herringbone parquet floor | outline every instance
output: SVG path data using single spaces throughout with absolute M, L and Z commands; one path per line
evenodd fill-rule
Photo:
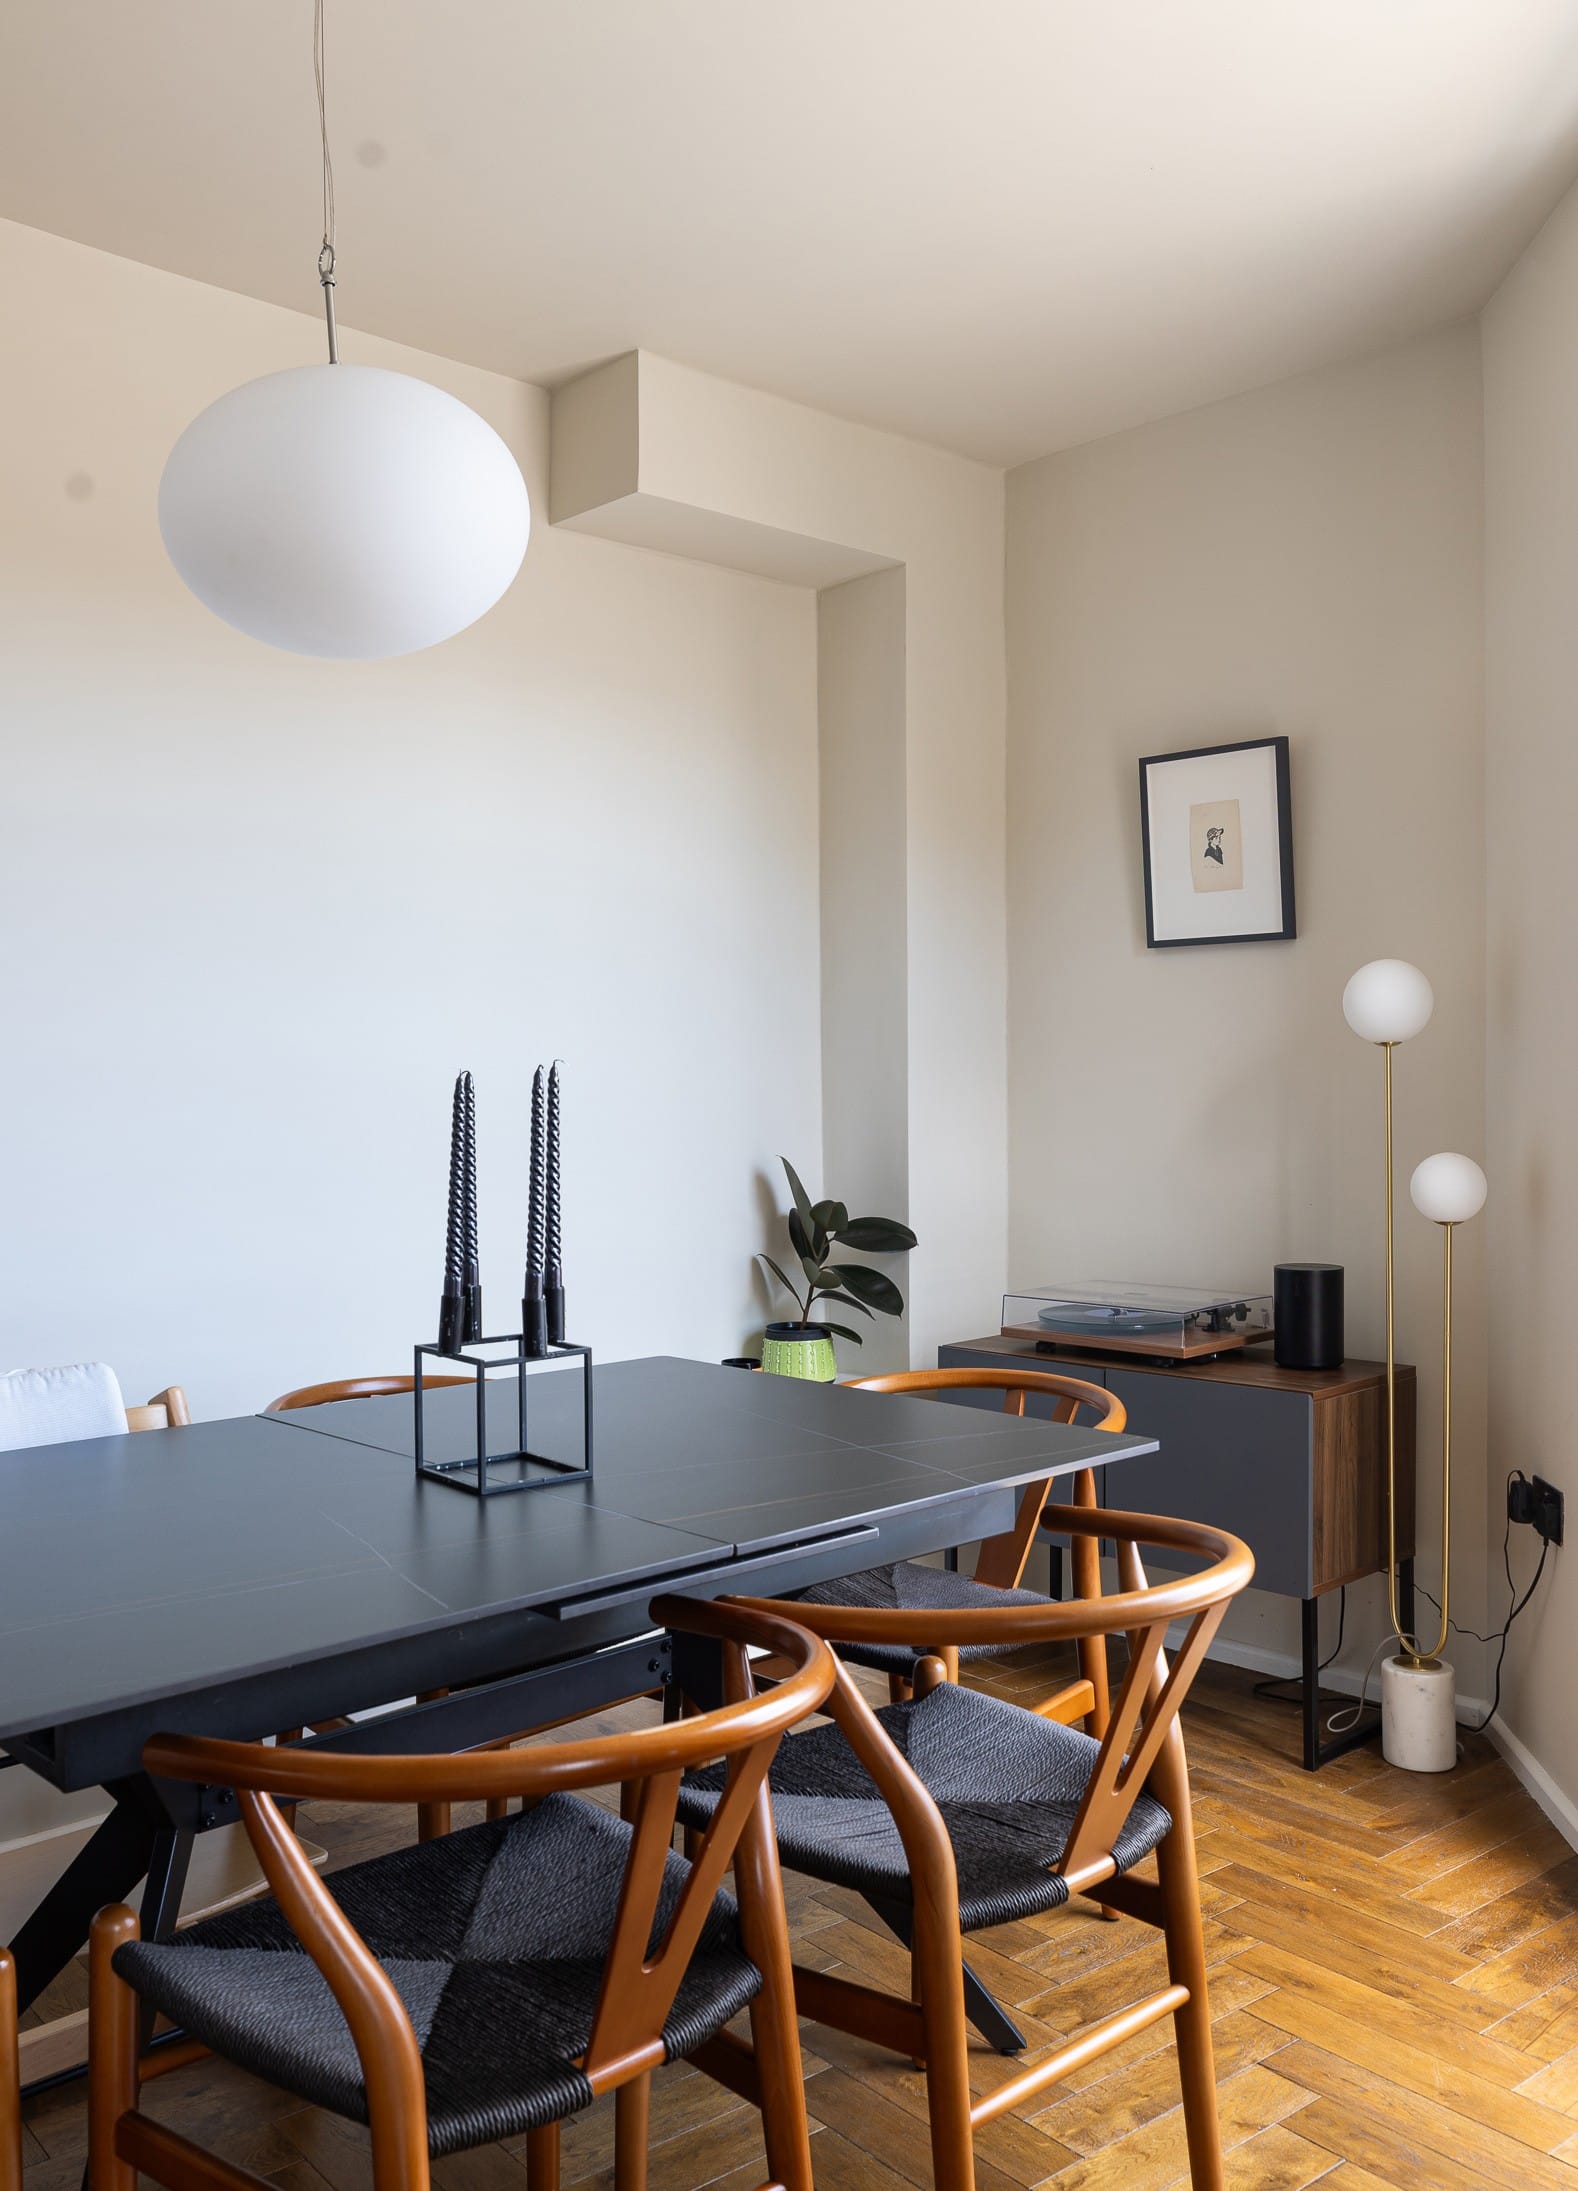
M 1578 2191 L 1578 1860 L 1483 1740 L 1469 1735 L 1457 1770 L 1431 1779 L 1395 1773 L 1367 1748 L 1310 1777 L 1296 1766 L 1296 1714 L 1252 1695 L 1249 1675 L 1208 1668 L 1186 1711 L 1210 1956 L 1222 2125 L 1234 2191 L 1483 2191 Z M 1156 2191 L 1188 2181 L 1169 2037 L 1160 2025 L 978 2138 L 979 2191 Z M 970 1960 L 1039 2047 L 1061 2038 L 1158 1982 L 1159 1941 L 1136 1923 L 1105 1924 L 1078 1909 L 975 1938 Z M 804 2037 L 818 2191 L 900 2191 L 930 2184 L 922 2076 L 874 2049 L 807 2026 Z M 371 2176 L 363 2133 L 214 2062 L 150 2086 L 148 2108 L 291 2191 L 368 2191 Z M 743 2191 L 761 2179 L 752 2111 L 683 2067 L 657 2079 L 651 2191 Z M 902 1955 L 857 1897 L 791 1880 L 792 1921 L 801 1957 L 908 1991 Z M 29 2105 L 26 2191 L 77 2191 L 86 2137 L 81 2087 L 66 2087 Z M 411 1832 L 410 1818 L 315 1806 L 303 1828 L 344 1863 Z M 503 2144 L 437 2164 L 440 2191 L 526 2191 L 521 2149 Z M 612 2111 L 604 2104 L 566 2129 L 565 2184 L 610 2184 Z M 1046 1686 L 1045 1669 L 1010 1661 L 991 1680 L 1004 1692 Z M 975 2074 L 984 2089 L 1009 2066 L 982 2047 Z

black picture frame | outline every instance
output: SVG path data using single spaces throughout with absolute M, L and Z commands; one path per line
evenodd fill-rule
M 1283 735 L 1144 756 L 1139 761 L 1141 843 L 1143 867 L 1146 940 L 1149 949 L 1187 948 L 1205 945 L 1293 940 L 1297 936 L 1291 812 L 1291 777 L 1289 739 Z M 1150 771 L 1172 764 L 1222 757 L 1266 748 L 1273 750 L 1281 907 L 1281 924 L 1276 927 L 1215 934 L 1157 936 L 1152 854 Z

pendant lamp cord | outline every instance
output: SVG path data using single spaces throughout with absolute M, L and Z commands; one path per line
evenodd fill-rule
M 321 146 L 323 231 L 317 269 L 323 292 L 330 363 L 339 363 L 335 311 L 336 223 L 335 184 L 326 113 L 326 61 L 325 0 L 315 0 L 313 58 Z

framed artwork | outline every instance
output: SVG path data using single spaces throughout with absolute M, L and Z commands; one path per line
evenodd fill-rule
M 1142 758 L 1139 764 L 1147 946 L 1154 948 L 1239 941 L 1288 940 L 1296 936 L 1290 797 L 1289 744 L 1284 736 Z

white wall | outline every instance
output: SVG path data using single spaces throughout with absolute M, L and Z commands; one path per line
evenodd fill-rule
M 1396 954 L 1423 964 L 1438 989 L 1432 1028 L 1398 1057 L 1400 1356 L 1421 1365 L 1422 1581 L 1437 1586 L 1439 1240 L 1406 1206 L 1407 1170 L 1433 1148 L 1482 1149 L 1483 888 L 1480 615 L 1480 393 L 1476 331 L 1465 325 L 1361 365 L 1319 373 L 1050 458 L 1010 474 L 1008 498 L 1010 985 L 1010 1272 L 1015 1283 L 1134 1278 L 1269 1289 L 1277 1260 L 1326 1258 L 1346 1265 L 1350 1355 L 1381 1351 L 1380 1061 L 1347 1032 L 1339 1005 L 1346 976 L 1367 958 Z M 1147 952 L 1144 939 L 1136 764 L 1140 755 L 1281 733 L 1290 736 L 1299 936 L 1295 942 Z M 1455 1586 L 1464 1624 L 1483 1627 L 1483 1233 L 1460 1242 Z M 1233 1609 L 1229 1633 L 1275 1652 L 1297 1649 L 1296 1607 L 1260 1597 Z M 1378 1580 L 1357 1592 L 1345 1661 L 1363 1670 L 1384 1603 Z M 1454 1642 L 1461 1687 L 1479 1687 L 1478 1646 Z
M 1486 1055 L 1490 1143 L 1490 1455 L 1483 1526 L 1498 1550 L 1505 1525 L 1505 1475 L 1513 1466 L 1545 1476 L 1567 1494 L 1569 1531 L 1577 1528 L 1578 1462 L 1572 1425 L 1572 1318 L 1578 1295 L 1578 1147 L 1574 1135 L 1574 1091 L 1578 1081 L 1578 1002 L 1572 966 L 1578 899 L 1574 841 L 1578 788 L 1578 193 L 1568 194 L 1483 314 L 1486 449 L 1487 839 L 1489 1005 Z M 1511 1634 L 1502 1704 L 1504 1726 L 1562 1801 L 1569 1832 L 1578 1829 L 1578 1742 L 1569 1675 L 1578 1647 L 1578 1578 L 1570 1535 Z M 1512 1544 L 1519 1590 L 1530 1580 L 1538 1548 L 1520 1531 Z M 1498 1624 L 1507 1607 L 1499 1574 L 1491 1601 Z
M 520 581 L 480 626 L 435 651 L 383 666 L 295 661 L 231 633 L 186 594 L 163 557 L 153 513 L 162 458 L 187 420 L 231 384 L 320 354 L 318 322 L 0 223 L 0 290 L 27 303 L 0 321 L 0 928 L 5 940 L 0 1136 L 5 1174 L 0 1262 L 0 1367 L 102 1355 L 136 1398 L 178 1379 L 201 1417 L 253 1410 L 286 1385 L 403 1365 L 436 1321 L 451 1075 L 466 1065 L 478 1076 L 482 1260 L 492 1319 L 507 1326 L 519 1291 L 529 1073 L 538 1058 L 566 1058 L 566 1220 L 572 1329 L 604 1355 L 734 1353 L 761 1313 L 750 1257 L 763 1240 L 757 1179 L 783 1148 L 820 1163 L 816 606 L 809 592 L 552 529 L 546 522 L 547 399 L 537 390 L 347 332 L 347 356 L 415 371 L 452 389 L 497 425 L 523 461 L 539 519 Z

